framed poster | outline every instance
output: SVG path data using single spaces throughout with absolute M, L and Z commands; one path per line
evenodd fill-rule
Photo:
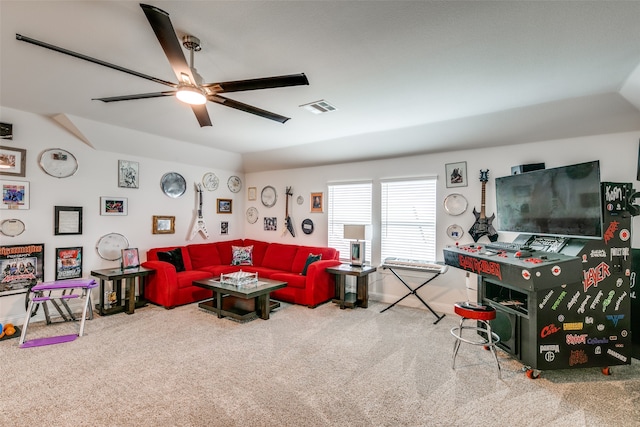
M 26 173 L 26 150 L 24 149 L 0 146 L 0 175 L 6 175 L 20 177 L 25 177 Z
M 128 199 L 121 197 L 100 197 L 100 215 L 128 215 Z
M 24 210 L 29 209 L 29 182 L 23 181 L 0 180 L 0 184 L 2 189 L 2 204 L 0 205 L 0 209 L 9 209 Z
M 310 212 L 315 213 L 322 213 L 323 211 L 323 194 L 322 192 L 319 192 L 315 193 L 311 193 L 310 198 L 311 203 Z
M 131 161 L 123 160 L 118 160 L 118 187 L 123 188 L 139 188 L 139 163 Z
M 54 231 L 54 235 L 78 235 L 82 234 L 82 207 L 54 206 L 54 224 L 55 222 Z
M 456 187 L 465 187 L 468 185 L 467 172 L 467 168 L 466 161 L 455 163 L 450 163 L 445 165 L 445 172 L 446 186 L 447 188 Z
M 138 250 L 137 248 L 128 248 L 126 249 L 122 249 L 121 260 L 122 258 L 122 269 L 138 268 L 140 266 Z
M 38 244 L 10 245 L 12 246 L 0 245 L 0 294 L 7 292 L 15 293 L 27 290 L 29 286 L 32 286 L 40 282 L 44 281 L 44 243 Z
M 69 247 L 67 248 L 56 248 L 56 265 L 55 280 L 60 280 L 82 278 L 82 247 Z
M 232 200 L 230 199 L 217 199 L 217 213 L 227 214 L 231 214 L 232 212 Z

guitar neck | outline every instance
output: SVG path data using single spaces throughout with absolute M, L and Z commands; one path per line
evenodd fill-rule
M 485 206 L 486 186 L 486 182 L 482 182 L 481 201 L 481 206 L 480 217 L 482 218 L 486 218 L 485 210 Z

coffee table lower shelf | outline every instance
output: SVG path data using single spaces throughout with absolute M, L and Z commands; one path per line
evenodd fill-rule
M 253 299 L 245 299 L 236 297 L 232 295 L 224 295 L 222 298 L 222 309 L 220 310 L 217 306 L 217 302 L 215 298 L 203 301 L 198 304 L 199 308 L 216 313 L 220 317 L 229 317 L 241 321 L 251 320 L 259 317 L 256 306 L 256 301 Z M 280 302 L 272 300 L 269 300 L 269 310 L 270 312 L 281 306 Z

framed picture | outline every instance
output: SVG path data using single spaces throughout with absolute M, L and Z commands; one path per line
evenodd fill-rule
M 317 192 L 315 193 L 311 193 L 310 200 L 311 205 L 310 208 L 310 212 L 315 213 L 322 213 L 323 211 L 323 193 L 321 192 Z
M 139 188 L 139 163 L 137 162 L 122 160 L 118 160 L 118 187 L 125 188 Z
M 277 217 L 265 217 L 264 220 L 264 230 L 267 231 L 276 231 L 277 229 Z
M 77 235 L 82 234 L 82 207 L 54 206 L 54 235 Z
M 220 224 L 220 234 L 223 235 L 228 235 L 229 233 L 229 222 L 227 221 L 222 221 Z
M 2 189 L 2 204 L 0 205 L 0 209 L 14 209 L 18 210 L 29 209 L 29 182 L 24 181 L 0 180 L 0 184 Z
M 256 187 L 248 187 L 248 200 L 251 201 L 255 201 L 257 198 L 257 191 Z
M 20 177 L 25 177 L 26 173 L 26 150 L 24 149 L 0 146 L 0 175 L 6 175 Z
M 28 243 L 13 246 L 0 245 L 0 296 L 4 292 L 16 293 L 24 290 L 26 292 L 28 288 L 40 282 L 44 281 L 44 259 L 45 245 L 42 243 L 38 244 Z
M 227 214 L 231 214 L 232 212 L 232 200 L 230 199 L 217 199 L 217 213 Z
M 175 216 L 153 216 L 152 225 L 152 234 L 175 234 Z
M 11 140 L 13 136 L 13 134 L 12 130 L 13 125 L 9 123 L 4 123 L 0 122 L 0 139 L 4 139 Z
M 60 280 L 82 278 L 83 274 L 82 269 L 82 255 L 83 247 L 68 247 L 66 248 L 56 248 L 56 262 L 55 281 Z
M 122 269 L 137 268 L 140 266 L 138 250 L 137 248 L 128 248 L 121 250 L 121 255 Z
M 466 161 L 455 163 L 450 163 L 445 165 L 446 188 L 457 187 L 466 187 L 468 184 L 467 172 L 467 168 Z
M 100 197 L 100 215 L 128 215 L 128 199 L 121 197 Z

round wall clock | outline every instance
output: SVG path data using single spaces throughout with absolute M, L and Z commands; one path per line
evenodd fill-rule
M 186 182 L 183 176 L 178 173 L 174 172 L 170 172 L 163 175 L 161 179 L 161 187 L 163 192 L 168 196 L 172 198 L 177 198 L 181 196 L 185 193 L 186 189 Z
M 227 184 L 230 191 L 234 193 L 238 193 L 241 189 L 242 187 L 242 183 L 241 179 L 237 176 L 231 176 L 228 180 Z
M 460 215 L 466 211 L 468 204 L 466 199 L 462 194 L 454 193 L 447 196 L 444 201 L 444 207 L 446 211 L 449 215 L 455 216 Z
M 73 154 L 63 149 L 57 148 L 49 149 L 42 152 L 39 159 L 39 164 L 42 170 L 49 175 L 58 178 L 65 178 L 74 175 L 78 169 L 78 164 L 77 160 Z
M 0 232 L 5 235 L 10 237 L 14 237 L 22 234 L 25 230 L 25 224 L 21 220 L 17 219 L 4 219 L 0 224 Z
M 275 204 L 277 200 L 277 194 L 276 189 L 272 186 L 266 186 L 262 189 L 261 196 L 261 201 L 264 206 L 269 207 L 273 207 Z
M 214 191 L 218 188 L 219 184 L 219 179 L 214 173 L 210 172 L 204 175 L 202 179 L 203 186 L 209 191 Z
M 257 222 L 259 215 L 258 211 L 255 207 L 251 207 L 247 209 L 246 214 L 247 221 L 251 224 L 253 224 Z
M 124 235 L 117 233 L 108 233 L 100 238 L 96 246 L 97 251 L 100 257 L 106 260 L 114 261 L 121 259 L 121 250 L 129 247 L 128 239 Z

